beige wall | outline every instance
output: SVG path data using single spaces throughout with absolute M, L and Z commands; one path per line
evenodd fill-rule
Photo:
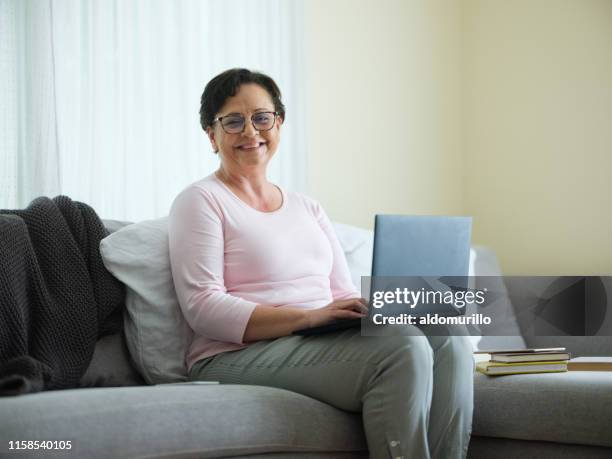
M 370 228 L 374 213 L 461 214 L 474 215 L 474 242 L 490 246 L 496 251 L 507 274 L 579 274 L 612 273 L 612 19 L 612 0 L 397 0 L 364 1 L 312 0 L 306 1 L 306 34 L 310 104 L 309 163 L 310 192 L 323 203 L 332 219 Z
M 422 1 L 306 0 L 306 32 L 309 90 L 309 182 L 311 194 L 321 201 L 332 219 L 368 228 L 372 226 L 374 213 L 459 214 L 462 210 L 462 177 L 460 111 L 460 51 L 461 15 L 458 1 Z
M 464 94 L 465 134 L 465 211 L 475 217 L 475 241 L 494 247 L 506 272 L 516 274 L 612 274 L 612 0 L 471 0 L 465 2 Z

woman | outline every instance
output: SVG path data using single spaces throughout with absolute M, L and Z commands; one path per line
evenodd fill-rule
M 215 173 L 189 186 L 175 199 L 170 214 L 169 236 L 172 272 L 181 308 L 195 335 L 186 358 L 191 380 L 216 380 L 221 382 L 275 386 L 304 394 L 345 410 L 362 411 L 367 443 L 372 458 L 465 457 L 471 431 L 473 366 L 470 343 L 460 337 L 426 336 L 413 326 L 408 336 L 362 337 L 358 328 L 309 337 L 291 336 L 292 331 L 331 322 L 336 319 L 362 317 L 367 313 L 367 305 L 352 284 L 344 255 L 328 218 L 318 203 L 298 193 L 288 192 L 266 180 L 266 167 L 278 148 L 285 112 L 279 89 L 269 76 L 243 69 L 231 69 L 210 80 L 201 98 L 201 123 L 221 164 Z

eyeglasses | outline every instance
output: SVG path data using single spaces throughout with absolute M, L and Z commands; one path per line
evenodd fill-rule
M 244 132 L 246 124 L 245 119 L 242 115 L 231 114 L 226 116 L 215 118 L 212 123 L 219 121 L 224 131 L 229 134 L 236 134 Z M 278 112 L 257 112 L 251 116 L 251 122 L 255 130 L 260 131 L 266 131 L 271 130 L 275 123 Z

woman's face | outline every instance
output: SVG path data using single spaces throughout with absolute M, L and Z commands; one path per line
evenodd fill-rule
M 266 166 L 269 161 L 276 151 L 280 138 L 281 119 L 277 117 L 276 121 L 270 130 L 257 131 L 250 120 L 252 116 L 260 112 L 274 112 L 275 108 L 271 97 L 265 89 L 257 84 L 250 83 L 241 85 L 235 95 L 227 99 L 220 111 L 216 114 L 216 118 L 232 115 L 242 116 L 245 120 L 244 132 L 232 134 L 225 132 L 219 120 L 206 130 L 212 146 L 218 152 L 225 166 L 247 169 L 256 166 Z

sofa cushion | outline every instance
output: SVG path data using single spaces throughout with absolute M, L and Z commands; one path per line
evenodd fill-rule
M 186 457 L 215 458 L 262 453 L 285 452 L 345 452 L 366 450 L 360 415 L 344 412 L 311 398 L 284 390 L 266 387 L 237 385 L 163 385 L 159 386 L 81 389 L 46 392 L 0 400 L 0 443 L 7 446 L 9 440 L 22 439 L 51 440 L 72 440 L 71 457 L 103 458 L 114 457 Z
M 183 316 L 174 288 L 170 267 L 168 248 L 167 217 L 141 222 L 121 228 L 100 242 L 100 250 L 106 268 L 126 285 L 126 310 L 124 326 L 127 345 L 135 365 L 147 382 L 152 384 L 187 380 L 187 372 L 185 360 L 186 350 L 191 341 L 193 333 Z
M 492 319 L 492 325 L 487 327 L 486 334 L 478 343 L 478 349 L 482 350 L 489 349 L 521 349 L 526 347 L 512 303 L 504 282 L 499 264 L 495 253 L 489 248 L 482 246 L 476 246 L 472 249 L 475 253 L 475 261 L 473 271 L 475 278 L 475 288 L 481 290 L 486 288 L 490 292 L 495 291 L 499 294 L 495 301 L 487 302 L 484 307 L 473 304 L 466 309 L 466 315 L 481 313 Z
M 360 228 L 349 225 L 334 222 L 333 227 L 344 253 L 351 276 L 352 282 L 358 290 L 361 288 L 361 276 L 371 276 L 371 266 L 373 251 L 373 231 Z
M 528 440 L 536 440 L 612 447 L 612 372 L 574 372 L 489 377 L 479 373 L 475 374 L 475 405 L 473 427 L 473 435 Z
M 123 221 L 117 220 L 103 219 L 102 221 L 105 227 L 109 232 L 110 233 L 112 233 L 120 229 L 133 223 L 134 222 Z
M 123 332 L 105 336 L 97 341 L 92 359 L 86 371 L 79 384 L 80 387 L 105 387 L 134 386 L 141 385 L 145 382 L 142 377 L 135 369 L 131 361 L 130 356 L 125 343 Z
M 526 440 L 506 439 L 486 437 L 472 436 L 470 442 L 468 452 L 467 459 L 506 459 L 511 458 L 536 459 L 610 459 L 612 452 L 609 448 L 593 446 L 564 444 L 540 441 Z
M 526 336 L 525 339 L 529 347 L 539 348 L 542 347 L 551 347 L 564 346 L 571 353 L 572 357 L 587 356 L 612 356 L 612 336 Z

